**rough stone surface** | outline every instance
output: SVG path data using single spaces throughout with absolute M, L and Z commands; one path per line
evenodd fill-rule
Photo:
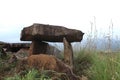
M 60 50 L 53 46 L 48 44 L 48 43 L 43 42 L 39 41 L 32 41 L 32 43 L 11 43 L 1 42 L 0 40 L 0 47 L 6 50 L 3 51 L 8 52 L 15 52 L 16 54 L 25 53 L 28 55 L 27 53 L 31 53 L 29 54 L 35 53 L 33 54 L 37 53 L 35 54 L 40 53 L 45 53 L 46 54 L 58 56 L 59 53 L 60 55 L 61 51 Z M 30 50 L 27 49 L 31 48 L 30 49 Z
M 80 42 L 82 40 L 84 32 L 83 34 L 81 31 L 73 29 L 69 29 L 61 26 L 55 26 L 51 25 L 37 24 L 37 23 L 32 25 L 28 27 L 26 27 L 24 28 L 21 33 L 21 38 L 19 38 L 23 41 L 32 41 L 36 40 L 41 41 L 56 42 L 63 42 L 63 37 L 67 37 L 65 38 L 70 42 Z
M 57 57 L 60 55 L 61 55 L 61 51 L 57 48 L 51 45 L 49 45 L 48 44 L 46 53 L 50 55 L 53 55 Z
M 71 43 L 67 41 L 67 40 L 64 36 L 63 40 L 64 46 L 64 62 L 68 65 L 73 69 L 73 51 Z
M 29 56 L 29 49 L 27 48 L 24 48 L 20 49 L 16 54 L 15 52 L 16 57 L 20 58 L 24 58 Z
M 55 56 L 61 52 L 61 51 L 56 48 L 52 46 L 47 43 L 38 41 L 32 41 L 31 45 L 29 49 L 29 55 L 38 54 L 42 53 L 50 55 L 55 55 Z
M 39 54 L 41 55 L 33 55 L 29 56 L 26 60 L 25 58 L 20 64 L 22 68 L 24 64 L 24 67 L 27 63 L 28 64 L 30 68 L 34 68 L 40 70 L 52 70 L 63 73 L 66 73 L 67 76 L 68 74 L 69 80 L 79 80 L 79 77 L 74 74 L 70 67 L 62 62 L 62 61 L 51 55 Z
M 48 43 L 46 43 L 38 41 L 32 41 L 32 42 L 29 49 L 29 56 L 34 55 L 32 54 L 36 54 L 45 53 L 46 55 L 47 47 Z
M 16 52 L 23 48 L 29 48 L 30 44 L 31 43 L 3 43 L 2 45 L 1 43 L 2 48 L 6 49 L 6 51 L 15 52 Z

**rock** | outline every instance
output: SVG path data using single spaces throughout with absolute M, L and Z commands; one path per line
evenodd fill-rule
M 43 41 L 54 42 L 63 42 L 63 37 L 67 37 L 65 38 L 70 42 L 80 42 L 82 40 L 83 36 L 84 33 L 78 30 L 73 29 L 69 29 L 61 26 L 55 26 L 51 25 L 39 24 L 36 23 L 28 27 L 26 27 L 24 28 L 21 33 L 21 38 L 19 38 L 23 41 L 37 41 L 35 40 L 39 41 Z
M 0 42 L 0 47 L 1 47 L 6 50 L 4 51 L 7 52 L 5 51 L 10 52 L 8 51 L 13 52 L 20 54 L 18 53 L 24 53 L 24 50 L 26 54 L 27 53 L 29 52 L 27 52 L 25 51 L 27 50 L 30 48 L 31 49 L 32 48 L 33 49 L 35 50 L 30 51 L 31 55 L 33 53 L 44 53 L 53 55 L 57 56 L 57 53 L 58 55 L 61 51 L 55 47 L 51 45 L 48 44 L 48 43 L 37 41 L 32 41 L 32 45 L 31 43 L 10 43 Z M 35 48 L 33 48 L 34 45 Z M 29 47 L 31 46 L 31 48 Z
M 30 47 L 30 43 L 4 43 L 0 45 L 2 45 L 2 49 L 3 47 L 8 53 L 8 51 L 12 52 L 16 52 L 23 48 L 29 48 Z
M 10 44 L 5 42 L 0 41 L 0 47 L 5 48 Z
M 74 74 L 70 67 L 62 62 L 62 61 L 51 55 L 39 54 L 41 55 L 33 55 L 29 56 L 26 60 L 25 58 L 23 61 L 22 60 L 20 64 L 23 69 L 23 64 L 25 67 L 26 64 L 29 65 L 29 68 L 34 68 L 40 70 L 51 70 L 56 71 L 62 73 L 66 73 L 66 74 L 69 78 L 69 80 L 79 80 L 79 77 Z M 20 70 L 21 70 L 21 69 L 19 66 Z
M 16 52 L 23 48 L 29 48 L 30 47 L 30 43 L 9 43 L 9 45 L 7 51 Z
M 15 55 L 18 59 L 18 56 L 20 58 L 24 58 L 29 56 L 29 49 L 27 48 L 23 48 L 21 49 L 16 53 L 15 54 Z
M 73 68 L 73 52 L 71 43 L 67 41 L 65 37 L 63 38 L 64 48 L 64 61 L 67 65 L 71 66 L 72 70 Z
M 8 63 L 12 64 L 10 63 L 16 63 L 18 59 L 16 56 L 17 55 L 12 55 L 9 60 Z
M 84 33 L 79 30 L 71 29 L 66 28 L 61 26 L 55 26 L 51 25 L 39 24 L 35 23 L 37 24 L 34 24 L 28 27 L 25 27 L 21 32 L 21 38 L 19 38 L 23 41 L 32 41 L 31 45 L 29 49 L 29 55 L 28 60 L 27 60 L 29 65 L 33 65 L 34 67 L 34 64 L 37 68 L 41 68 L 42 65 L 45 69 L 48 69 L 58 71 L 64 72 L 68 74 L 70 74 L 69 77 L 72 76 L 70 79 L 71 80 L 79 80 L 74 78 L 76 77 L 74 76 L 73 76 L 72 71 L 71 71 L 73 68 L 73 52 L 71 44 L 71 42 L 80 42 L 82 40 Z M 47 55 L 45 56 L 46 55 L 41 55 L 42 53 L 47 54 L 53 54 L 54 52 L 54 51 L 51 46 L 47 43 L 45 42 L 63 42 L 64 44 L 64 57 L 65 63 L 69 65 L 70 66 L 69 68 L 63 63 L 56 58 L 55 57 L 51 57 Z M 38 56 L 36 55 L 39 54 Z
M 38 54 L 42 53 L 50 55 L 54 55 L 57 56 L 57 53 L 58 55 L 61 51 L 54 47 L 45 42 L 36 41 L 32 41 L 29 51 L 29 55 Z
M 50 55 L 53 55 L 57 57 L 61 55 L 61 51 L 57 48 L 49 44 L 48 44 L 46 53 Z
M 1 46 L 0 48 L 0 58 L 4 58 L 8 55 L 7 54 Z
M 32 54 L 36 54 L 45 53 L 46 55 L 47 47 L 48 43 L 46 43 L 38 41 L 32 41 L 32 42 L 29 49 L 29 56 L 34 55 Z

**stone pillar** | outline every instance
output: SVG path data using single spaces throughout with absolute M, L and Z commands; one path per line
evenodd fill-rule
M 39 41 L 32 41 L 32 42 L 29 49 L 29 57 L 31 55 L 43 53 L 46 54 L 47 48 L 48 43 L 43 42 Z
M 64 59 L 65 63 L 71 67 L 73 70 L 73 51 L 71 43 L 67 41 L 67 40 L 64 36 L 63 40 L 64 46 Z

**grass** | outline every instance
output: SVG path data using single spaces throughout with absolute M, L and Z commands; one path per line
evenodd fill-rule
M 15 76 L 4 78 L 4 80 L 54 80 L 52 79 L 57 80 L 69 80 L 67 75 L 64 73 L 60 73 L 50 70 L 45 70 L 39 71 L 35 69 L 33 69 L 29 70 L 24 76 L 22 76 L 18 74 L 13 75 Z
M 74 54 L 74 73 L 76 73 L 78 75 L 86 75 L 86 71 L 88 70 L 91 65 L 92 55 L 87 53 L 83 50 L 80 51 L 75 53 Z
M 119 57 L 120 59 L 120 54 L 119 53 L 117 54 L 107 54 L 93 53 L 92 56 L 93 56 L 92 61 L 92 65 L 89 69 L 88 72 L 89 80 L 120 80 L 120 75 L 119 77 L 120 73 L 120 61 Z
M 37 70 L 33 69 L 31 70 L 29 70 L 27 74 L 23 77 L 17 74 L 15 74 L 15 76 L 6 78 L 3 80 L 52 80 L 52 79 L 48 77 L 48 76 L 44 74 L 40 74 Z
M 75 63 L 75 73 L 78 75 L 83 75 L 87 76 L 89 80 L 120 80 L 120 75 L 119 77 L 120 73 L 120 53 L 101 53 L 100 51 L 96 52 L 98 51 L 89 51 L 88 53 L 88 50 L 82 50 L 79 52 L 74 54 L 75 58 L 74 63 L 75 61 L 74 65 Z

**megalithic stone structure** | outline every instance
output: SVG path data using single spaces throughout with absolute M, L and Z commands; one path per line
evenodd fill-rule
M 67 41 L 67 40 L 64 36 L 63 40 L 64 46 L 64 62 L 68 65 L 73 69 L 73 51 L 71 43 Z
M 65 63 L 71 66 L 72 68 L 73 66 L 73 52 L 71 44 L 73 42 L 80 42 L 82 40 L 84 33 L 79 30 L 71 29 L 66 28 L 62 26 L 56 26 L 52 25 L 40 24 L 36 23 L 28 27 L 25 27 L 21 32 L 21 38 L 19 38 L 23 41 L 32 41 L 32 43 L 29 50 L 30 55 L 37 54 L 42 53 L 40 52 L 45 53 L 46 51 L 46 42 L 63 42 L 64 44 L 64 55 Z

